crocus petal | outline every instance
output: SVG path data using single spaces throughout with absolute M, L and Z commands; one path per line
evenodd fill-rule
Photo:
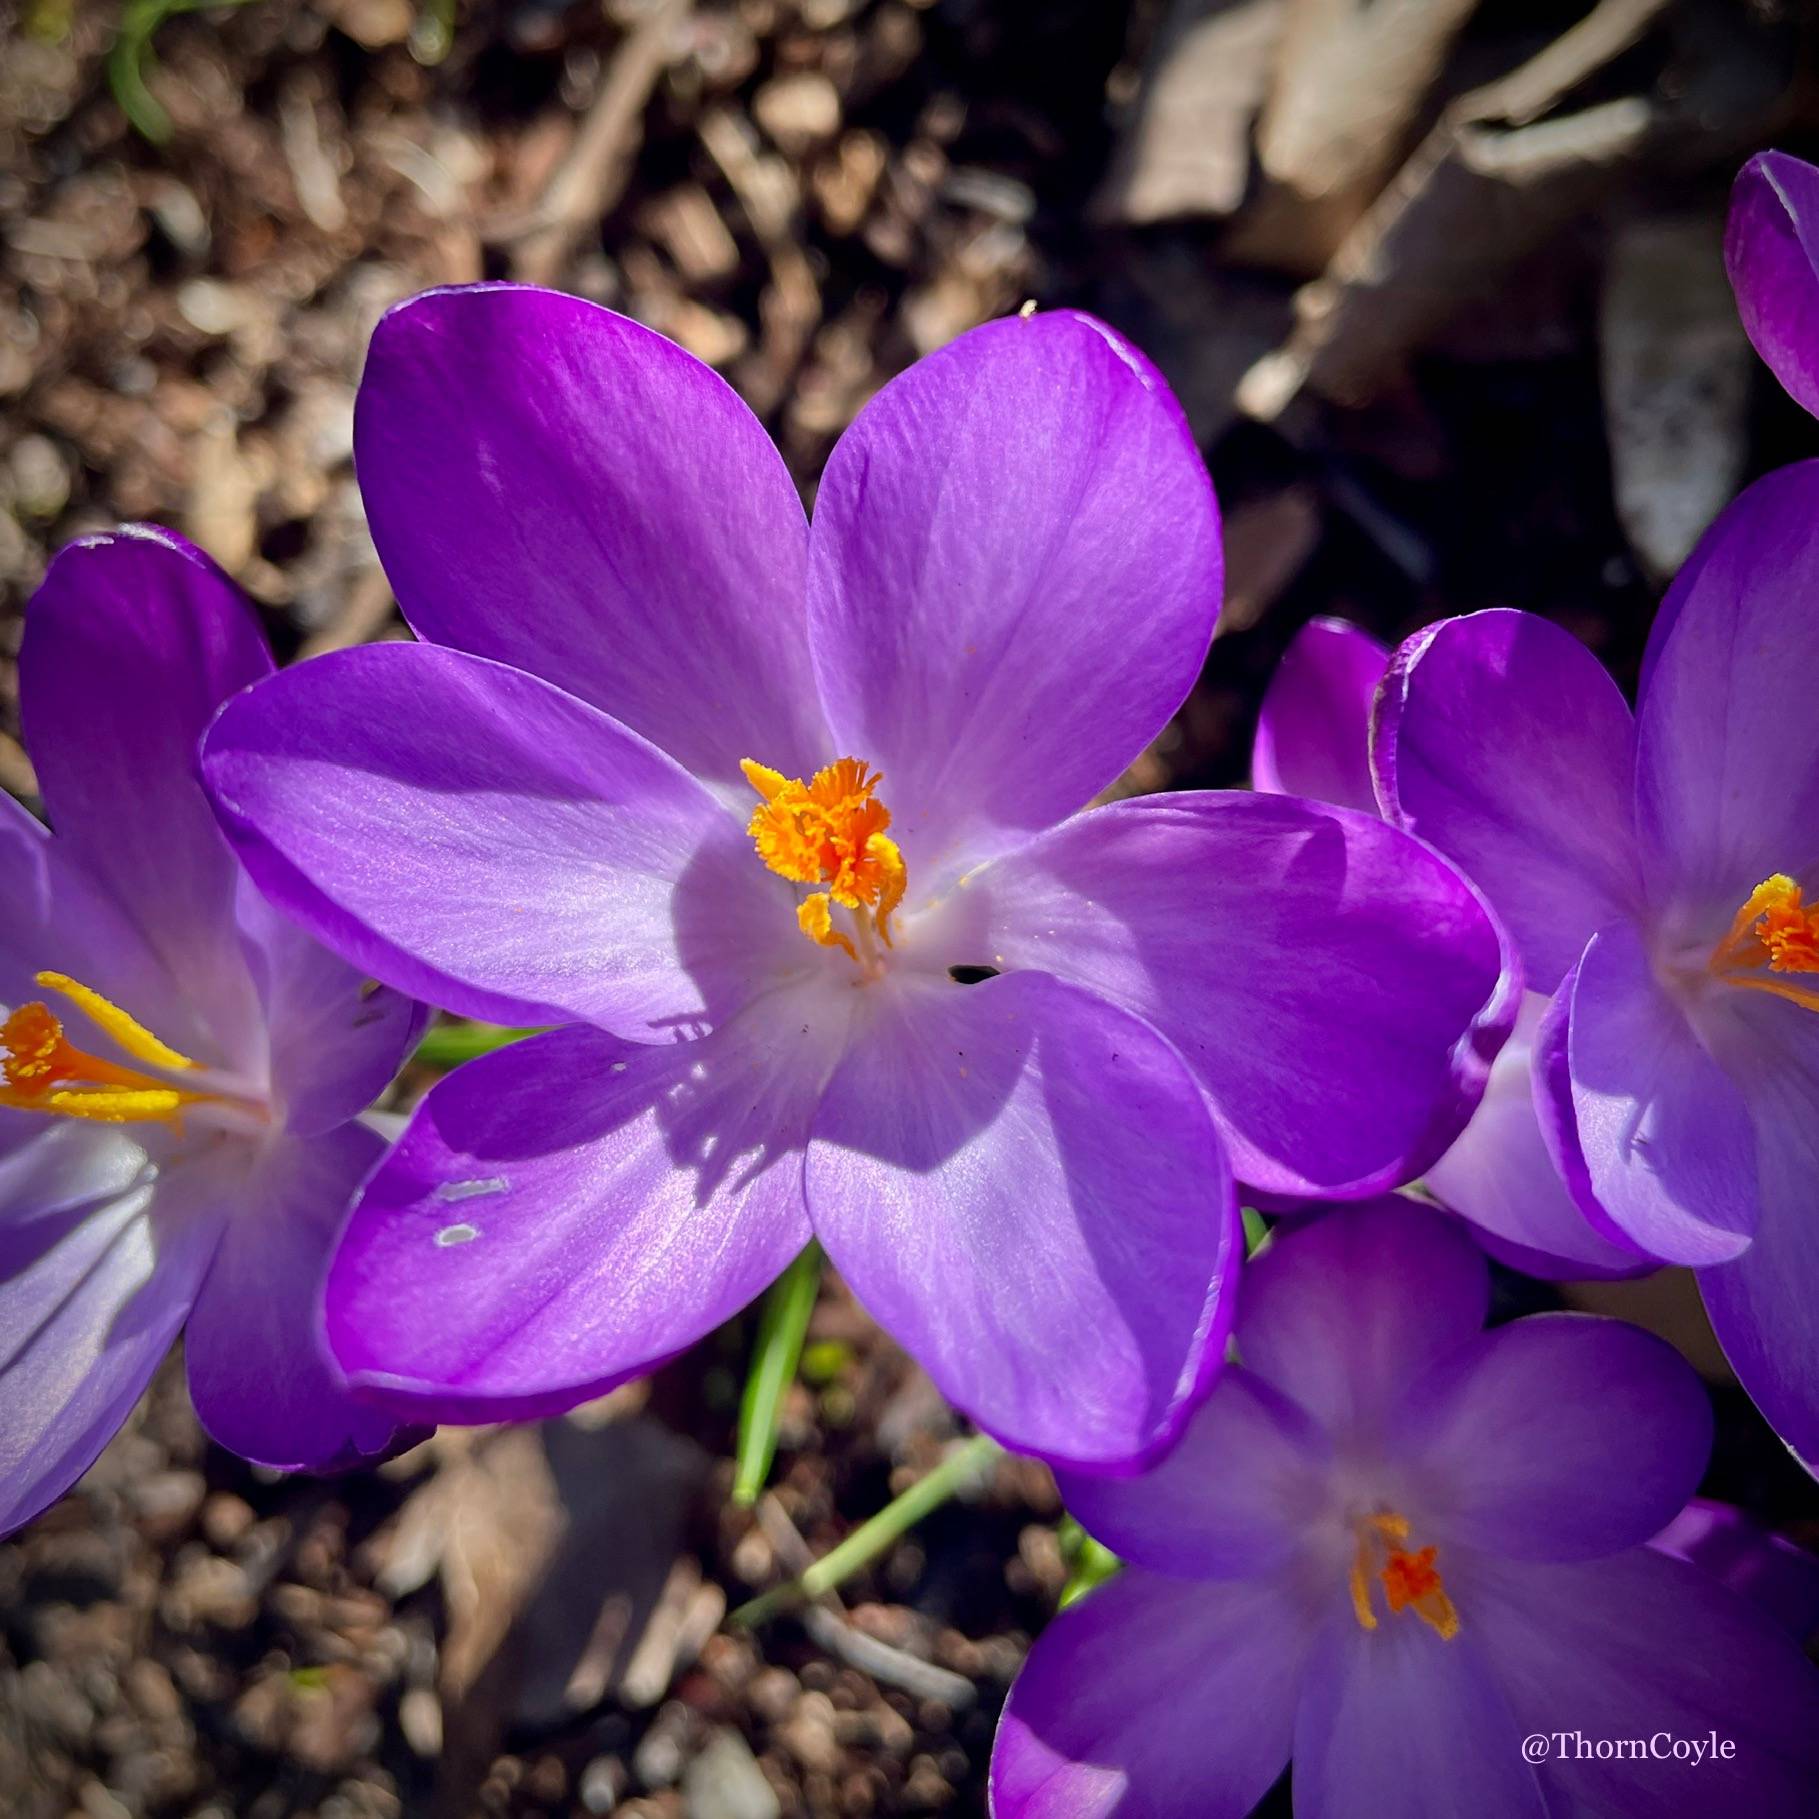
M 1649 1544 L 1656 1549 L 1686 1561 L 1721 1581 L 1730 1591 L 1748 1599 L 1789 1634 L 1803 1641 L 1819 1629 L 1819 1556 L 1761 1527 L 1741 1509 L 1708 1499 L 1694 1498 Z
M 1749 160 L 1735 181 L 1725 239 L 1725 258 L 1743 325 L 1753 345 L 1790 394 L 1811 413 L 1819 414 L 1819 267 L 1819 168 L 1786 154 L 1768 150 Z
M 737 820 L 658 749 L 585 704 L 526 673 L 436 647 L 389 644 L 333 654 L 290 670 L 228 706 L 206 741 L 205 774 L 234 841 L 259 887 L 321 940 L 397 989 L 466 1014 L 517 1024 L 589 1019 L 650 1039 L 727 1011 L 769 955 L 800 966 L 804 952 L 787 886 L 758 864 Z
M 358 1202 L 329 1270 L 326 1329 L 331 1350 L 353 1385 L 423 1420 L 521 1418 L 563 1410 L 665 1360 L 738 1311 L 809 1241 L 799 1158 L 810 1113 L 841 1032 L 767 1005 L 700 1040 L 641 1047 L 580 1026 L 529 1039 L 465 1065 L 431 1090 Z
M 831 1085 L 815 1122 L 805 1180 L 812 1220 L 830 1256 L 870 1314 L 912 1353 L 959 1408 L 1012 1447 L 1092 1469 L 1130 1468 L 1172 1442 L 1218 1361 L 1229 1317 L 1237 1223 L 1231 1182 L 1210 1116 L 1180 1056 L 1131 1015 L 1044 974 L 1011 974 L 973 986 L 913 985 L 876 1003 Z
M 1819 1181 L 1819 1016 L 1767 998 L 1750 1010 L 1760 1066 L 1749 1083 L 1758 1137 L 1759 1221 L 1749 1247 L 1733 1261 L 1701 1271 L 1700 1285 L 1715 1332 L 1740 1381 L 1771 1425 L 1812 1471 L 1819 1463 L 1819 1218 L 1815 1217 L 1814 1184 Z
M 1750 487 L 1719 516 L 1683 567 L 1652 629 L 1638 719 L 1637 816 L 1648 867 L 1651 898 L 1659 908 L 1704 911 L 1703 943 L 1715 941 L 1756 886 L 1778 872 L 1819 884 L 1819 718 L 1812 706 L 1819 679 L 1819 616 L 1810 609 L 1819 592 L 1819 460 L 1774 471 Z
M 1396 1448 L 1415 1487 L 1408 1493 L 1437 1537 L 1469 1547 L 1527 1559 L 1568 1560 L 1611 1554 L 1651 1538 L 1696 1489 L 1710 1454 L 1713 1424 L 1709 1400 L 1694 1371 L 1665 1341 L 1638 1328 L 1584 1314 L 1540 1314 L 1485 1333 L 1434 1365 L 1410 1390 L 1396 1417 Z
M 221 1213 L 203 1171 L 175 1169 L 153 1184 L 144 1152 L 123 1132 L 62 1123 L 0 1161 L 0 1204 L 9 1210 L 0 1230 L 0 1407 L 0 1534 L 37 1515 L 81 1477 L 126 1418 L 183 1324 L 216 1243 Z
M 1563 1181 L 1538 1123 L 1531 1047 L 1549 1000 L 1526 993 L 1515 1033 L 1494 1060 L 1482 1102 L 1456 1143 L 1427 1172 L 1423 1184 L 1443 1203 L 1471 1223 L 1493 1256 L 1526 1273 L 1559 1280 L 1626 1276 L 1654 1266 L 1631 1245 L 1615 1243 L 1585 1217 Z
M 1575 1810 L 1622 1819 L 1656 1819 L 1663 1814 L 1749 1814 L 1754 1819 L 1807 1819 L 1819 1776 L 1819 1676 L 1791 1637 L 1761 1611 L 1694 1568 L 1644 1547 L 1608 1558 L 1568 1564 L 1481 1562 L 1482 1585 L 1461 1585 L 1461 1618 L 1478 1636 L 1525 1735 L 1547 1739 L 1544 1781 Z M 1647 1758 L 1596 1756 L 1590 1745 L 1637 1739 Z M 1708 1743 L 1705 1760 L 1675 1759 L 1675 1739 Z M 1729 1744 L 1729 1757 L 1714 1757 L 1711 1743 Z
M 385 1451 L 395 1432 L 394 1418 L 352 1399 L 319 1347 L 319 1309 L 330 1249 L 359 1183 L 385 1152 L 384 1140 L 356 1123 L 317 1137 L 280 1139 L 265 1152 L 237 1199 L 185 1333 L 185 1359 L 191 1396 L 201 1424 L 218 1443 L 252 1462 L 282 1469 L 330 1470 Z
M 32 976 L 47 965 L 40 937 L 52 917 L 48 831 L 11 797 L 0 790 L 0 1005 L 11 1007 L 38 994 Z
M 1745 1099 L 1662 987 L 1634 924 L 1622 923 L 1599 932 L 1579 963 L 1566 1029 L 1574 1119 L 1590 1192 L 1613 1224 L 1643 1252 L 1666 1261 L 1697 1264 L 1729 1260 L 1746 1246 L 1757 1219 L 1758 1200 L 1754 1129 Z
M 1393 1197 L 1280 1223 L 1247 1269 L 1237 1340 L 1243 1363 L 1330 1428 L 1376 1427 L 1407 1384 L 1479 1333 L 1489 1308 L 1489 1272 L 1484 1258 L 1456 1222 L 1411 1200 Z
M 1305 1614 L 1287 1591 L 1267 1580 L 1190 1584 L 1130 1568 L 1057 1617 L 1042 1634 L 1012 1688 L 995 1743 L 991 1769 L 992 1813 L 1002 1819 L 1245 1819 L 1288 1762 L 1298 1682 L 1311 1633 Z
M 636 323 L 571 296 L 510 285 L 432 291 L 392 310 L 377 327 L 357 401 L 355 435 L 357 471 L 375 542 L 406 617 L 421 637 L 529 670 L 592 702 L 701 776 L 737 784 L 743 756 L 803 777 L 833 756 L 819 727 L 803 606 L 807 532 L 800 500 L 762 426 L 728 385 L 689 353 Z
M 1464 1634 L 1445 1642 L 1423 1624 L 1403 1618 L 1367 1632 L 1347 1612 L 1332 1621 L 1313 1651 L 1295 1726 L 1293 1783 L 1295 1819 L 1487 1819 L 1543 1819 L 1546 1809 L 1535 1773 L 1524 1762 L 1518 1725 L 1476 1642 Z
M 1069 1512 L 1094 1536 L 1123 1558 L 1157 1571 L 1191 1578 L 1244 1578 L 1269 1572 L 1287 1563 L 1326 1494 L 1332 1459 L 1331 1443 L 1307 1414 L 1253 1373 L 1233 1365 L 1222 1372 L 1208 1400 L 1191 1416 L 1180 1440 L 1161 1462 L 1134 1480 L 1060 1472 L 1056 1481 Z
M 1528 613 L 1499 609 L 1445 621 L 1416 635 L 1395 654 L 1379 700 L 1373 755 L 1380 797 L 1389 818 L 1433 843 L 1482 887 L 1517 941 L 1529 987 L 1550 993 L 1594 933 L 1639 900 L 1631 803 L 1635 737 L 1631 715 L 1615 683 L 1588 649 L 1564 629 Z
M 919 362 L 870 401 L 835 448 L 818 492 L 811 535 L 809 615 L 821 694 L 838 747 L 878 766 L 912 878 L 956 851 L 972 859 L 1066 816 L 1117 777 L 1187 695 L 1205 658 L 1222 590 L 1217 511 L 1205 468 L 1179 407 L 1150 363 L 1104 325 L 1071 311 L 989 322 Z
M 1305 625 L 1288 646 L 1264 695 L 1252 750 L 1252 786 L 1259 791 L 1305 797 L 1374 814 L 1378 810 L 1369 754 L 1372 699 L 1387 669 L 1389 653 L 1374 637 L 1344 620 L 1318 617 Z
M 975 875 L 956 897 L 987 919 L 993 964 L 1051 970 L 1135 1011 L 1177 1046 L 1208 1090 L 1238 1178 L 1270 1194 L 1358 1198 L 1411 1179 L 1443 1152 L 1464 1125 L 1515 1014 L 1518 993 L 1494 924 L 1474 890 L 1439 856 L 1374 818 L 1297 799 L 1233 791 L 1130 799 L 1077 817 Z
M 241 938 L 258 987 L 268 1028 L 279 1033 L 271 1048 L 271 1090 L 286 1129 L 297 1136 L 329 1131 L 362 1113 L 389 1083 L 422 1033 L 428 1009 L 396 992 L 376 986 L 363 972 L 320 944 L 271 906 L 248 880 L 243 888 L 240 909 Z
M 245 1067 L 260 1058 L 258 1009 L 233 934 L 238 869 L 197 779 L 197 744 L 222 701 L 272 670 L 270 655 L 248 601 L 211 560 L 167 531 L 138 527 L 81 540 L 58 554 L 30 605 L 20 655 L 21 713 L 48 814 L 62 850 L 102 885 L 134 923 L 165 976 L 135 978 L 129 1002 L 134 1015 L 184 1051 Z

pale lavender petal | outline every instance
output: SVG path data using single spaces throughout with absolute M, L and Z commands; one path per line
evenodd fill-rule
M 1372 635 L 1341 619 L 1317 618 L 1307 623 L 1289 644 L 1264 695 L 1252 749 L 1251 772 L 1253 787 L 1259 791 L 1310 798 L 1375 814 L 1377 805 L 1369 755 L 1371 703 L 1388 665 L 1389 653 Z
M 11 1007 L 38 995 L 33 974 L 48 967 L 42 937 L 52 918 L 52 894 L 49 863 L 49 837 L 44 827 L 10 796 L 0 790 L 0 1005 Z
M 431 1090 L 358 1202 L 329 1271 L 326 1329 L 333 1355 L 355 1387 L 419 1418 L 477 1421 L 558 1412 L 654 1366 L 740 1310 L 781 1271 L 810 1238 L 801 1192 L 801 1154 L 811 1111 L 844 1031 L 828 1014 L 771 1001 L 701 1040 L 640 1047 L 580 1025 L 527 1040 L 467 1064 Z
M 1518 1724 L 1493 1676 L 1483 1647 L 1467 1632 L 1446 1642 L 1425 1625 L 1404 1615 L 1367 1633 L 1347 1610 L 1331 1621 L 1312 1653 L 1294 1732 L 1293 1788 L 1296 1819 L 1541 1819 L 1547 1812 L 1536 1776 L 1524 1761 Z
M 1245 1578 L 1263 1575 L 1287 1564 L 1327 1495 L 1333 1448 L 1324 1434 L 1306 1413 L 1254 1373 L 1233 1365 L 1222 1371 L 1207 1401 L 1191 1416 L 1180 1440 L 1161 1461 L 1136 1479 L 1057 1472 L 1057 1484 L 1070 1514 L 1120 1557 L 1154 1570 L 1192 1578 Z
M 191 1396 L 201 1423 L 215 1441 L 254 1463 L 286 1470 L 327 1470 L 384 1452 L 395 1437 L 394 1418 L 353 1399 L 324 1355 L 319 1334 L 322 1291 L 329 1254 L 355 1190 L 387 1149 L 380 1136 L 353 1123 L 319 1136 L 279 1139 L 263 1153 L 237 1198 L 186 1329 L 185 1359 Z
M 1819 1556 L 1760 1526 L 1752 1517 L 1732 1505 L 1695 1497 L 1649 1544 L 1656 1549 L 1686 1561 L 1723 1583 L 1728 1590 L 1749 1600 L 1797 1640 L 1806 1641 L 1819 1627 Z
M 575 297 L 512 285 L 431 291 L 392 310 L 376 329 L 356 407 L 357 472 L 376 544 L 406 617 L 421 637 L 529 670 L 584 698 L 663 749 L 694 774 L 738 784 L 743 756 L 800 776 L 836 756 L 820 726 L 804 610 L 807 531 L 800 501 L 764 429 L 726 382 L 678 346 L 636 323 Z
M 1555 1799 L 1610 1819 L 1658 1819 L 1665 1814 L 1751 1815 L 1751 1819 L 1809 1819 L 1819 1775 L 1819 1676 L 1789 1634 L 1759 1610 L 1693 1567 L 1645 1547 L 1608 1558 L 1567 1564 L 1481 1561 L 1475 1569 L 1481 1584 L 1460 1591 L 1462 1620 L 1476 1632 L 1525 1734 L 1546 1736 L 1551 1747 L 1542 1775 Z M 1647 1759 L 1599 1758 L 1575 1740 L 1639 1739 Z M 1729 1743 L 1729 1758 L 1674 1759 L 1674 1739 Z
M 1153 367 L 1111 330 L 1089 317 L 1062 310 L 984 324 L 919 362 L 871 400 L 835 448 L 818 492 L 811 534 L 809 616 L 821 695 L 839 748 L 877 765 L 911 875 L 933 884 L 946 862 L 977 858 L 1065 817 L 1118 777 L 1180 704 L 1202 667 L 1221 596 L 1218 517 L 1209 478 L 1181 411 Z
M 222 1210 L 207 1169 L 176 1169 L 153 1181 L 143 1150 L 124 1133 L 68 1121 L 0 1161 L 0 1320 L 0 1524 L 2 1534 L 36 1516 L 81 1477 L 125 1419 L 183 1324 L 216 1243 Z
M 1707 531 L 1670 591 L 1651 635 L 1638 721 L 1637 816 L 1657 916 L 1685 921 L 1692 966 L 1699 967 L 1756 885 L 1781 872 L 1819 891 L 1819 716 L 1812 708 L 1819 677 L 1819 614 L 1810 609 L 1819 592 L 1819 462 L 1809 461 L 1771 473 L 1743 492 Z
M 1482 1102 L 1456 1143 L 1423 1177 L 1428 1191 L 1471 1224 L 1492 1255 L 1527 1274 L 1570 1280 L 1628 1275 L 1654 1267 L 1633 1245 L 1615 1243 L 1586 1218 L 1561 1177 L 1538 1121 L 1535 1083 L 1532 1077 L 1533 1043 L 1549 1000 L 1526 993 L 1515 1033 L 1494 1060 Z
M 288 671 L 229 705 L 208 737 L 204 765 L 217 805 L 254 880 L 280 907 L 351 961 L 404 992 L 466 1014 L 513 1023 L 595 1020 L 629 1035 L 660 1039 L 736 1008 L 767 968 L 800 967 L 811 953 L 797 929 L 790 887 L 760 865 L 738 819 L 663 753 L 594 709 L 526 673 L 436 647 L 388 644 L 332 654 Z
M 1616 1552 L 1651 1538 L 1697 1487 L 1710 1455 L 1713 1424 L 1709 1399 L 1694 1370 L 1665 1341 L 1636 1327 L 1580 1313 L 1535 1315 L 1485 1333 L 1438 1362 L 1412 1386 L 1395 1417 L 1394 1447 L 1427 1527 L 1439 1541 L 1526 1559 L 1582 1559 Z
M 1753 156 L 1735 180 L 1725 238 L 1725 257 L 1743 325 L 1758 352 L 1790 394 L 1809 411 L 1819 415 L 1819 275 L 1819 168 L 1775 150 Z
M 1819 1183 L 1819 1016 L 1765 995 L 1748 1009 L 1759 1062 L 1749 1086 L 1758 1138 L 1759 1221 L 1749 1246 L 1736 1260 L 1700 1271 L 1701 1288 L 1715 1332 L 1738 1377 L 1767 1420 L 1811 1470 L 1819 1470 L 1819 1220 L 1815 1206 L 1815 1183 Z
M 1210 1116 L 1180 1056 L 1140 1020 L 1048 975 L 1019 972 L 970 986 L 914 982 L 869 1006 L 816 1118 L 805 1178 L 811 1217 L 829 1255 L 869 1313 L 917 1359 L 960 1410 L 1013 1447 L 1088 1469 L 1133 1469 L 1171 1444 L 1220 1361 L 1239 1246 L 1232 1185 Z
M 98 881 L 137 927 L 142 945 L 157 957 L 163 974 L 136 978 L 123 999 L 135 1015 L 180 1050 L 243 1067 L 253 1064 L 262 1035 L 256 1000 L 233 934 L 238 869 L 197 779 L 197 743 L 223 700 L 272 670 L 269 652 L 247 599 L 210 559 L 167 531 L 138 527 L 84 539 L 58 554 L 28 609 L 20 657 L 21 714 L 48 813 L 62 853 Z
M 1051 970 L 1135 1011 L 1177 1046 L 1207 1088 L 1238 1178 L 1269 1194 L 1356 1198 L 1414 1178 L 1456 1138 L 1481 1093 L 1489 1061 L 1510 1031 L 1519 994 L 1496 928 L 1475 891 L 1438 855 L 1374 818 L 1293 798 L 1211 791 L 1127 800 L 1077 817 L 972 877 L 960 896 L 985 919 L 993 965 Z
M 1564 629 L 1528 613 L 1499 609 L 1448 620 L 1417 634 L 1395 654 L 1380 700 L 1373 756 L 1380 798 L 1390 819 L 1431 842 L 1472 876 L 1513 933 L 1529 988 L 1551 993 L 1596 930 L 1634 908 L 1640 899 L 1631 803 L 1634 772 L 1634 727 L 1620 690 L 1589 650 Z
M 1746 1100 L 1662 987 L 1636 928 L 1625 922 L 1599 932 L 1578 966 L 1568 1019 L 1567 1040 L 1575 1123 L 1589 1190 L 1614 1225 L 1644 1253 L 1666 1261 L 1694 1264 L 1721 1262 L 1742 1252 L 1757 1221 L 1758 1197 L 1754 1130 Z
M 1041 1635 L 1010 1692 L 993 1751 L 990 1801 L 996 1819 L 1245 1819 L 1288 1763 L 1299 1682 L 1311 1634 L 1305 1614 L 1290 1592 L 1266 1580 L 1189 1584 L 1131 1568 L 1057 1617 Z
M 1281 1222 L 1246 1271 L 1237 1340 L 1242 1362 L 1335 1432 L 1362 1428 L 1375 1432 L 1406 1385 L 1479 1334 L 1489 1308 L 1489 1271 L 1483 1256 L 1456 1222 L 1419 1203 L 1396 1196 Z

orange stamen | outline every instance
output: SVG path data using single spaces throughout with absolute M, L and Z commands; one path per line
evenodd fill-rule
M 1819 907 L 1806 907 L 1799 884 L 1785 874 L 1775 874 L 1756 887 L 1740 908 L 1726 936 L 1716 946 L 1708 962 L 1710 970 L 1729 985 L 1772 993 L 1807 1009 L 1819 1010 L 1819 990 L 1787 983 L 1784 978 L 1763 975 L 1819 974 Z
M 1350 1596 L 1358 1623 L 1369 1632 L 1379 1627 L 1371 1599 L 1372 1573 L 1382 1585 L 1386 1606 L 1393 1616 L 1410 1609 L 1445 1641 L 1459 1634 L 1460 1620 L 1436 1565 L 1438 1548 L 1430 1544 L 1413 1552 L 1396 1544 L 1408 1540 L 1410 1529 L 1407 1519 L 1396 1512 L 1380 1512 L 1359 1523 L 1357 1547 L 1349 1576 Z

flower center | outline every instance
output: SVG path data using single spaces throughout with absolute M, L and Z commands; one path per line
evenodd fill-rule
M 0 1106 L 109 1123 L 156 1121 L 179 1126 L 184 1107 L 217 1098 L 215 1094 L 188 1090 L 160 1076 L 192 1072 L 198 1064 L 160 1040 L 128 1014 L 90 988 L 60 973 L 38 972 L 35 984 L 65 997 L 142 1068 L 128 1067 L 91 1054 L 69 1042 L 60 1019 L 41 1001 L 20 1005 L 0 1025 Z
M 1819 989 L 1792 983 L 1774 975 L 1819 974 L 1819 909 L 1803 905 L 1801 887 L 1790 877 L 1777 873 L 1756 887 L 1739 910 L 1727 935 L 1716 945 L 1707 963 L 1710 971 L 1728 985 L 1773 993 L 1809 1010 L 1819 1010 Z
M 795 883 L 825 885 L 800 901 L 796 918 L 803 933 L 820 945 L 840 948 L 871 971 L 879 964 L 875 941 L 891 946 L 889 919 L 903 897 L 908 875 L 900 851 L 884 830 L 891 824 L 890 812 L 874 793 L 882 779 L 860 760 L 843 757 L 802 782 L 746 758 L 740 768 L 762 800 L 747 827 L 760 858 L 770 870 Z M 834 920 L 836 906 L 848 912 L 853 932 L 850 936 Z
M 1460 1620 L 1436 1566 L 1437 1548 L 1431 1544 L 1412 1551 L 1401 1545 L 1411 1538 L 1408 1519 L 1394 1511 L 1381 1511 L 1356 1523 L 1357 1545 L 1348 1583 L 1356 1619 L 1367 1632 L 1377 1630 L 1378 1618 L 1372 1602 L 1371 1583 L 1374 1576 L 1380 1584 L 1389 1614 L 1396 1615 L 1410 1609 L 1445 1641 L 1459 1634 Z

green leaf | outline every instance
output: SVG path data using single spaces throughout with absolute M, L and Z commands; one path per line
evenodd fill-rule
M 540 1032 L 534 1028 L 518 1028 L 464 1020 L 452 1020 L 436 1024 L 425 1033 L 412 1058 L 416 1063 L 445 1071 Z
M 764 1488 L 774 1457 L 783 1398 L 797 1372 L 810 1315 L 818 1294 L 824 1259 L 819 1245 L 812 1240 L 766 1293 L 741 1404 L 733 1501 L 740 1508 L 751 1508 Z

